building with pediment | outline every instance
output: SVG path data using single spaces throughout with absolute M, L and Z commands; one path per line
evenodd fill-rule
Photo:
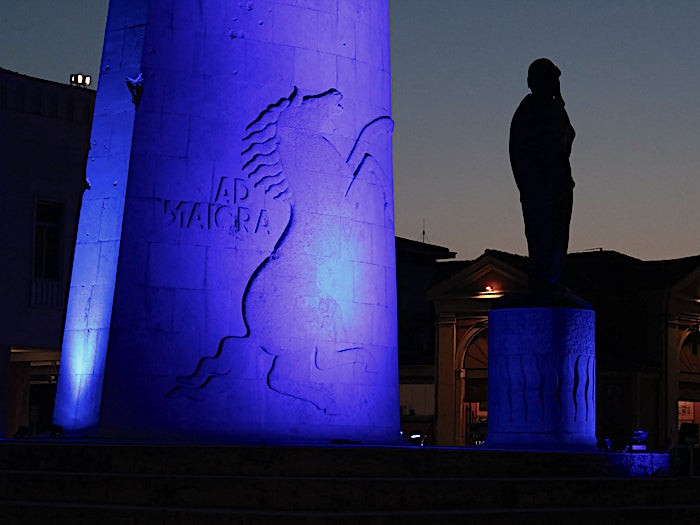
M 700 319 L 700 256 L 660 261 L 644 261 L 613 251 L 593 251 L 569 255 L 561 282 L 574 295 L 592 304 L 596 314 L 597 395 L 597 436 L 599 440 L 610 438 L 615 448 L 623 448 L 635 429 L 649 431 L 647 445 L 651 448 L 663 448 L 677 441 L 679 424 L 700 421 L 700 358 L 698 354 Z M 451 274 L 430 288 L 428 295 L 434 304 L 436 325 L 434 441 L 439 445 L 478 445 L 486 439 L 488 428 L 488 313 L 495 301 L 507 294 L 526 289 L 528 258 L 494 250 L 488 250 L 474 261 L 447 264 Z

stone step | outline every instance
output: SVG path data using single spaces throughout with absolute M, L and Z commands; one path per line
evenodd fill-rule
M 249 511 L 234 509 L 210 509 L 101 505 L 58 504 L 31 502 L 0 502 L 0 522 L 4 525 L 25 525 L 29 523 L 38 523 L 50 525 L 148 525 L 324 525 L 424 525 L 428 523 L 439 523 L 443 525 L 462 525 L 466 523 L 477 523 L 481 525 L 580 525 L 626 525 L 693 524 L 700 523 L 700 505 L 615 507 L 611 508 L 581 508 L 571 507 L 557 508 L 489 510 L 464 508 L 449 510 L 432 509 L 424 511 L 406 510 L 387 512 L 356 512 Z
M 350 524 L 477 523 L 591 523 L 668 523 L 672 517 L 679 523 L 700 523 L 700 478 L 650 477 L 668 465 L 668 454 L 535 453 L 445 448 L 333 446 L 311 447 L 220 446 L 82 442 L 60 441 L 0 442 L 0 524 L 29 523 L 111 525 L 229 524 L 268 523 Z
M 60 441 L 0 441 L 0 469 L 96 472 L 172 474 L 300 476 L 304 477 L 325 476 L 335 477 L 350 476 L 426 477 L 459 478 L 507 477 L 514 478 L 553 477 L 621 477 L 650 476 L 669 467 L 668 453 L 641 453 L 635 454 L 498 451 L 478 449 L 432 447 L 294 446 L 220 446 L 83 442 Z
M 700 503 L 700 479 L 694 478 L 538 478 L 530 479 L 508 478 L 330 478 L 230 476 L 71 473 L 57 472 L 0 471 L 0 501 L 47 501 L 81 504 L 141 505 L 162 507 L 231 508 L 254 510 L 352 511 L 360 508 L 366 511 L 415 510 L 476 508 L 483 509 L 562 507 L 607 507 L 645 505 L 679 505 Z

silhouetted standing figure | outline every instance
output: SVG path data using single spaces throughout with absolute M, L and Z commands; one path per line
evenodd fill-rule
M 529 66 L 527 82 L 531 91 L 520 104 L 513 117 L 510 130 L 509 152 L 511 165 L 520 194 L 530 261 L 529 287 L 533 292 L 543 293 L 553 291 L 563 269 L 568 244 L 569 228 L 572 210 L 574 182 L 572 178 L 569 158 L 575 133 L 570 123 L 560 91 L 560 71 L 549 59 L 539 58 Z

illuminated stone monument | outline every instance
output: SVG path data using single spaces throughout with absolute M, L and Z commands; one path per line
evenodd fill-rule
M 506 299 L 489 312 L 489 349 L 488 378 L 489 413 L 487 446 L 497 448 L 569 450 L 595 450 L 595 315 L 590 306 L 567 294 L 558 282 L 567 252 L 574 186 L 569 159 L 575 134 L 566 111 L 560 88 L 561 71 L 548 58 L 534 60 L 528 69 L 527 84 L 531 91 L 520 104 L 511 123 L 509 150 L 511 166 L 520 193 L 530 264 L 528 293 Z
M 176 2 L 111 0 L 97 103 L 91 154 L 72 279 L 55 418 L 70 434 L 97 434 L 105 437 L 310 442 L 341 440 L 380 443 L 396 441 L 399 436 L 395 261 L 394 249 L 388 1 L 330 0 L 296 3 L 279 0 Z M 141 28 L 133 36 L 127 27 Z

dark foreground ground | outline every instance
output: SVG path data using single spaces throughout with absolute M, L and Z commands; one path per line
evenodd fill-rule
M 178 525 L 261 524 L 463 524 L 700 524 L 700 477 L 694 477 L 666 453 L 586 453 L 493 451 L 479 449 L 360 446 L 234 446 L 96 442 L 54 441 L 0 441 L 0 524 Z

